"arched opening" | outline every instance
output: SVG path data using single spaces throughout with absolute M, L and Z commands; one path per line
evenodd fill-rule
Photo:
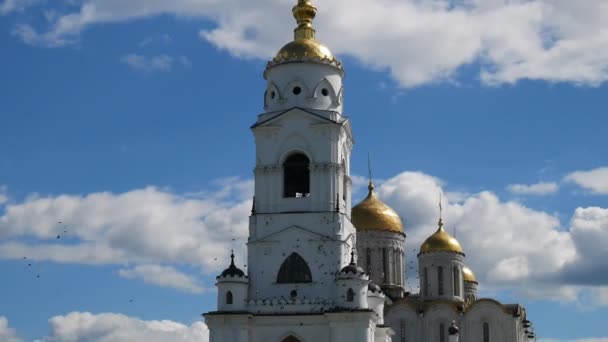
M 309 168 L 310 160 L 303 154 L 297 153 L 288 157 L 283 164 L 284 174 L 284 197 L 308 197 L 310 194 L 310 173 Z
M 372 273 L 372 261 L 371 250 L 370 248 L 366 248 L 366 266 L 368 273 Z
M 312 278 L 310 270 L 306 262 L 300 255 L 296 253 L 292 253 L 282 264 L 279 270 L 277 278 L 277 283 L 308 283 L 312 282 Z
M 456 296 L 461 296 L 460 285 L 460 270 L 458 266 L 454 266 L 453 271 L 453 290 L 454 288 L 453 295 Z
M 280 342 L 302 342 L 299 339 L 291 335 L 287 337 Z
M 346 295 L 346 301 L 349 302 L 353 302 L 355 294 L 353 289 L 351 288 L 349 288 Z
M 489 325 L 486 321 L 484 324 L 483 322 L 483 342 L 489 342 L 490 338 L 489 337 Z
M 382 251 L 383 274 L 383 278 L 385 284 L 390 282 L 390 277 L 389 279 L 390 274 L 389 261 L 388 256 L 388 252 L 387 248 L 383 248 Z
M 443 295 L 444 293 L 444 284 L 443 271 L 443 267 L 439 266 L 437 270 L 438 280 L 438 295 Z
M 342 197 L 344 202 L 346 203 L 347 194 L 348 188 L 347 180 L 348 180 L 346 165 L 344 158 L 342 161 L 343 178 L 343 182 L 342 187 L 343 185 L 342 194 L 343 195 Z
M 231 291 L 228 291 L 226 294 L 226 304 L 233 304 L 233 295 Z

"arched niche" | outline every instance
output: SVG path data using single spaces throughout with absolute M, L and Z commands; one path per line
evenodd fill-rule
M 277 283 L 308 283 L 312 282 L 312 277 L 310 269 L 306 261 L 298 254 L 294 252 L 286 258 L 280 267 L 277 277 Z
M 297 338 L 292 335 L 289 335 L 289 336 L 281 340 L 281 342 L 302 342 L 301 340 Z

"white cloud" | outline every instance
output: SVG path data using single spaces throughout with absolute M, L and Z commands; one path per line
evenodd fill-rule
M 602 167 L 587 171 L 579 171 L 573 172 L 569 174 L 565 177 L 565 181 L 572 182 L 594 193 L 599 194 L 608 194 L 608 167 Z
M 526 195 L 541 195 L 554 194 L 559 190 L 559 186 L 554 182 L 540 182 L 538 183 L 529 185 L 523 184 L 512 184 L 507 187 L 508 191 L 515 194 Z
M 522 79 L 544 80 L 551 82 L 572 82 L 576 84 L 598 85 L 608 80 L 608 3 L 602 0 L 575 1 L 565 0 L 499 1 L 473 0 L 456 1 L 440 0 L 387 0 L 375 1 L 353 0 L 337 0 L 330 2 L 318 3 L 319 13 L 315 22 L 319 38 L 337 53 L 350 55 L 372 68 L 387 71 L 402 87 L 411 87 L 432 82 L 457 80 L 460 67 L 480 62 L 479 77 L 486 84 L 514 83 Z M 86 29 L 93 25 L 133 20 L 165 14 L 181 17 L 194 17 L 212 21 L 217 25 L 214 29 L 200 31 L 202 38 L 236 56 L 248 58 L 268 58 L 290 39 L 293 23 L 290 8 L 294 2 L 227 0 L 219 2 L 213 0 L 193 1 L 189 0 L 161 1 L 136 0 L 126 1 L 91 0 L 83 3 L 78 11 L 65 14 L 53 20 L 45 31 L 35 31 L 29 26 L 19 26 L 15 32 L 29 45 L 60 46 L 75 42 Z
M 0 186 L 0 206 L 8 202 L 7 187 L 5 186 Z
M 164 54 L 150 57 L 138 54 L 129 54 L 122 57 L 121 61 L 136 70 L 144 73 L 161 72 L 169 72 L 177 65 L 187 69 L 191 68 L 192 64 L 190 60 L 185 56 L 169 56 Z
M 586 208 L 577 208 L 571 220 L 571 228 L 570 233 L 578 251 L 576 259 L 567 264 L 564 273 L 565 281 L 586 285 L 608 285 L 608 264 L 601 261 L 608 260 L 608 216 L 608 209 L 596 207 L 590 207 Z
M 145 283 L 157 285 L 163 287 L 167 287 L 194 293 L 202 293 L 204 289 L 201 286 L 196 279 L 179 271 L 172 267 L 156 265 L 139 265 L 129 269 L 122 269 L 118 271 L 119 275 L 128 279 L 142 279 Z
M 216 190 L 179 195 L 152 187 L 119 194 L 95 193 L 84 196 L 64 195 L 49 197 L 31 197 L 18 204 L 10 200 L 0 221 L 0 258 L 17 259 L 27 255 L 29 259 L 71 263 L 133 265 L 120 270 L 121 276 L 141 279 L 148 283 L 195 292 L 205 289 L 195 279 L 178 271 L 178 266 L 195 266 L 206 272 L 216 272 L 226 267 L 228 251 L 234 247 L 240 261 L 244 258 L 253 182 L 230 178 L 215 182 Z M 447 230 L 456 234 L 467 256 L 466 260 L 478 277 L 482 291 L 512 290 L 531 297 L 565 301 L 579 301 L 582 293 L 608 286 L 608 270 L 602 271 L 603 264 L 596 261 L 608 259 L 604 246 L 608 245 L 608 208 L 577 208 L 569 225 L 562 225 L 556 215 L 532 209 L 513 201 L 503 201 L 493 192 L 464 193 L 445 192 L 446 185 L 438 178 L 419 172 L 403 172 L 381 183 L 377 188 L 381 198 L 398 212 L 404 221 L 407 237 L 408 260 L 415 260 L 415 252 L 409 252 L 437 229 L 439 193 L 446 199 L 443 215 Z M 61 239 L 55 239 L 65 228 L 69 232 Z M 604 305 L 602 300 L 594 305 Z
M 575 211 L 569 230 L 563 227 L 555 215 L 529 208 L 517 202 L 500 200 L 496 194 L 488 191 L 472 194 L 449 195 L 443 213 L 446 229 L 451 233 L 455 232 L 467 256 L 466 261 L 477 275 L 482 291 L 489 294 L 501 290 L 511 290 L 528 297 L 571 302 L 583 302 L 586 294 L 605 288 L 608 282 L 602 271 L 602 263 L 596 261 L 608 258 L 606 249 L 602 247 L 608 245 L 608 209 L 594 208 L 580 208 Z M 404 172 L 388 180 L 378 187 L 381 198 L 398 212 L 404 221 L 407 237 L 407 258 L 415 260 L 416 251 L 410 252 L 412 248 L 416 248 L 437 229 L 439 193 L 444 193 L 445 185 L 438 179 L 420 172 Z M 569 267 L 583 263 L 590 275 L 602 273 L 601 279 L 583 282 L 568 274 Z M 595 300 L 590 306 L 606 305 Z
M 22 342 L 22 339 L 21 339 L 17 336 L 16 331 L 12 328 L 9 327 L 7 318 L 3 316 L 0 316 L 0 341 L 7 342 Z
M 199 266 L 205 272 L 220 270 L 228 264 L 229 250 L 234 247 L 241 251 L 248 232 L 248 217 L 251 206 L 251 181 L 235 181 L 231 186 L 234 193 L 241 191 L 247 194 L 231 198 L 248 198 L 241 200 L 224 199 L 226 191 L 221 188 L 206 198 L 191 198 L 150 187 L 119 194 L 103 192 L 90 194 L 85 196 L 63 195 L 52 197 L 32 197 L 20 203 L 8 204 L 0 219 L 0 252 L 0 258 L 19 259 L 24 256 L 34 260 L 46 260 L 58 262 L 93 264 L 155 264 L 178 263 Z M 61 239 L 56 239 L 57 234 L 62 235 L 65 229 L 68 233 Z
M 6 15 L 12 12 L 20 12 L 31 6 L 35 5 L 35 4 L 41 0 L 4 0 L 0 5 L 0 15 Z
M 113 313 L 92 314 L 87 312 L 73 312 L 64 316 L 56 316 L 50 319 L 52 334 L 42 340 L 46 342 L 70 342 L 74 341 L 119 342 L 144 341 L 151 342 L 171 341 L 180 342 L 205 342 L 209 339 L 207 326 L 202 322 L 196 322 L 189 326 L 168 320 L 156 321 L 148 321 Z

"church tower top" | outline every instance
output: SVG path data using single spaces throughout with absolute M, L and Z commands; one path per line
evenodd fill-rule
M 281 48 L 272 60 L 268 62 L 267 70 L 277 65 L 294 62 L 314 62 L 333 66 L 342 69 L 341 63 L 331 52 L 327 47 L 316 40 L 316 31 L 312 24 L 316 15 L 317 9 L 310 0 L 298 0 L 298 3 L 292 8 L 292 13 L 298 25 L 294 31 L 294 40 Z

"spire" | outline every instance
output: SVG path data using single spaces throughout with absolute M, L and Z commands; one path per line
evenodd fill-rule
M 235 258 L 233 250 L 231 250 L 231 261 L 230 268 L 236 268 L 235 264 L 234 263 L 234 256 Z
M 293 15 L 297 22 L 298 26 L 294 31 L 294 40 L 305 39 L 315 39 L 315 31 L 312 25 L 312 22 L 316 15 L 317 8 L 313 6 L 311 0 L 298 0 L 297 5 L 293 7 L 292 11 Z
M 437 230 L 442 230 L 443 228 L 442 212 L 442 196 L 440 191 L 439 196 L 439 218 L 438 225 L 439 229 Z
M 370 195 L 373 191 L 375 187 L 374 187 L 372 174 L 371 161 L 370 153 L 368 151 L 368 170 L 369 182 L 368 189 L 370 193 Z

